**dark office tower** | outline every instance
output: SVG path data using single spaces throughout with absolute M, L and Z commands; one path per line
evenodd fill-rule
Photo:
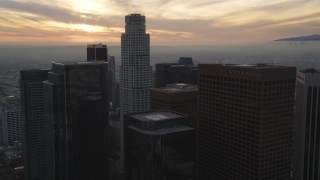
M 194 66 L 194 65 L 192 57 L 180 57 L 179 62 L 181 64 L 183 64 L 189 66 Z
M 24 149 L 26 180 L 53 180 L 54 178 L 52 163 L 51 145 L 53 142 L 50 136 L 50 128 L 49 128 L 52 123 L 45 120 L 44 99 L 44 92 L 43 81 L 47 80 L 48 75 L 48 70 L 21 70 L 20 73 L 20 88 L 22 108 L 22 118 L 23 140 Z
M 108 59 L 108 52 L 107 45 L 101 44 L 102 43 L 98 44 L 87 45 L 87 61 L 107 61 Z
M 319 180 L 320 176 L 320 161 L 319 157 L 320 151 L 320 87 L 320 71 L 312 69 L 308 69 L 298 72 L 297 77 L 296 107 L 295 119 L 294 138 L 293 175 L 293 180 Z
M 108 87 L 109 91 L 109 101 L 112 102 L 110 109 L 114 110 L 120 106 L 116 106 L 117 102 L 116 93 L 116 78 L 115 61 L 115 57 L 113 56 L 108 56 L 108 77 L 109 84 L 107 85 L 111 87 Z
M 194 128 L 196 124 L 197 112 L 197 97 L 198 91 L 197 86 L 193 85 L 185 84 L 180 84 L 169 84 L 165 86 L 167 87 L 157 88 L 152 88 L 150 92 L 151 100 L 151 109 L 154 110 L 168 110 L 177 112 L 189 115 L 190 117 L 190 125 Z
M 210 179 L 249 179 L 268 180 L 272 179 L 283 180 L 287 180 L 291 179 L 292 166 L 292 151 L 294 108 L 295 85 L 296 67 L 289 67 L 263 64 L 249 65 L 231 65 L 199 64 L 199 82 L 198 86 L 199 104 L 199 114 L 197 134 L 197 156 L 196 160 L 197 168 L 197 180 Z
M 52 71 L 48 73 L 48 81 L 44 82 L 46 98 L 45 102 L 46 116 L 47 121 L 52 122 L 54 126 L 55 154 L 55 172 L 56 180 L 80 180 L 103 179 L 107 179 L 108 154 L 107 145 L 108 141 L 107 137 L 108 117 L 107 81 L 107 63 L 98 61 L 94 62 L 52 63 Z
M 116 84 L 115 77 L 115 57 L 113 56 L 109 56 L 108 53 L 107 45 L 105 45 L 100 43 L 98 44 L 87 45 L 87 61 L 103 61 L 108 62 L 108 78 L 109 78 L 107 82 L 109 83 L 107 87 L 108 87 L 108 93 L 109 97 L 108 97 L 110 105 L 108 103 L 108 106 L 110 106 L 110 109 L 114 109 L 115 99 L 115 82 Z
M 158 63 L 160 64 L 156 64 L 156 80 L 155 87 L 159 88 L 160 87 L 165 87 L 166 84 L 180 83 L 193 84 L 197 84 L 198 70 L 198 66 L 187 65 L 178 63 Z
M 123 120 L 123 115 L 130 113 L 133 113 L 149 111 L 150 107 L 150 96 L 149 91 L 152 85 L 152 66 L 150 66 L 150 36 L 146 33 L 145 16 L 138 14 L 132 14 L 125 17 L 125 33 L 122 34 L 121 39 L 121 64 L 119 68 L 120 70 L 120 91 L 121 125 L 121 139 L 123 140 L 124 127 Z M 123 156 L 123 141 L 121 141 L 121 147 L 122 151 L 121 156 Z
M 115 84 L 115 95 L 114 96 L 115 100 L 113 106 L 115 109 L 120 108 L 120 84 L 121 83 L 117 82 Z
M 153 111 L 149 112 L 130 114 L 125 116 L 125 148 L 126 180 L 176 180 L 189 179 L 193 177 L 193 139 L 194 129 L 183 124 L 186 120 L 187 116 L 181 114 L 165 111 Z
M 165 87 L 166 84 L 181 83 L 179 78 L 176 77 L 172 69 L 175 67 L 176 69 L 184 66 L 183 64 L 175 63 L 159 63 L 155 65 L 155 77 L 155 86 L 156 88 Z

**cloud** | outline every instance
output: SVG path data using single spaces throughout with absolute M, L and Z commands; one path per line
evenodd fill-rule
M 117 43 L 120 43 L 120 35 L 124 27 L 124 15 L 132 13 L 141 13 L 147 15 L 147 27 L 155 44 L 159 42 L 171 44 L 174 42 L 184 44 L 184 42 L 213 43 L 219 42 L 262 41 L 271 40 L 278 36 L 307 34 L 312 33 L 318 33 L 320 18 L 320 0 L 276 0 L 272 1 L 254 0 L 201 0 L 197 1 L 191 0 L 110 0 L 53 0 L 49 1 L 45 0 L 0 0 L 0 16 L 1 41 L 7 41 L 14 38 L 15 32 L 17 38 L 22 38 L 26 36 L 28 40 L 32 40 L 33 36 L 38 42 L 43 37 L 56 38 L 62 41 L 65 36 L 65 41 L 78 39 L 88 41 L 104 39 Z
M 58 7 L 50 6 L 36 3 L 32 3 L 13 1 L 2 1 L 1 6 L 2 9 L 6 9 L 10 10 L 21 11 L 39 15 L 39 16 L 43 16 L 57 20 L 64 21 L 73 21 L 77 19 L 77 17 L 71 14 L 70 9 L 69 9 Z

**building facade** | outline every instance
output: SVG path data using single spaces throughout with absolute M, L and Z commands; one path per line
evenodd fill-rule
M 10 145 L 12 146 L 15 140 L 16 141 L 22 141 L 22 136 L 21 107 L 20 98 L 12 96 L 8 96 L 3 104 L 0 105 L 0 135 L 1 139 L 0 144 L 6 146 Z
M 197 130 L 197 153 L 196 163 L 197 179 L 254 179 L 265 180 L 276 179 L 287 180 L 291 179 L 292 165 L 292 150 L 294 107 L 295 85 L 296 68 L 273 65 L 262 64 L 248 65 L 237 65 L 199 64 L 199 82 L 198 86 L 199 104 L 199 116 Z
M 119 103 L 116 96 L 117 96 L 116 93 L 117 89 L 116 84 L 116 72 L 115 57 L 113 56 L 108 56 L 108 81 L 110 82 L 108 86 L 111 86 L 107 89 L 109 89 L 109 101 L 111 102 L 110 107 L 111 110 L 116 110 L 114 109 L 119 108 Z
M 52 165 L 53 161 L 52 157 L 52 147 L 51 145 L 52 141 L 51 137 L 50 126 L 52 126 L 51 122 L 46 121 L 45 117 L 44 102 L 44 94 L 43 81 L 47 80 L 48 76 L 48 70 L 37 70 L 24 70 L 20 71 L 20 88 L 22 108 L 22 117 L 23 141 L 24 148 L 25 170 L 25 174 L 26 180 L 50 180 L 54 179 L 54 170 Z
M 295 123 L 294 130 L 294 144 L 293 179 L 296 180 L 306 179 L 311 180 L 318 180 L 320 177 L 320 112 L 320 71 L 312 69 L 306 69 L 297 73 L 297 82 Z
M 48 73 L 48 80 L 44 82 L 44 85 L 46 97 L 45 102 L 46 120 L 53 123 L 54 151 L 55 172 L 56 180 L 79 180 L 102 179 L 108 179 L 108 122 L 107 69 L 107 62 L 76 62 L 52 63 L 52 71 Z
M 125 29 L 125 33 L 121 37 L 121 54 L 120 79 L 120 84 L 121 110 L 123 114 L 138 112 L 148 111 L 150 107 L 149 96 L 149 90 L 151 87 L 152 72 L 152 68 L 150 65 L 150 39 L 149 34 L 146 34 L 145 17 L 138 14 L 132 14 L 125 17 L 126 24 Z
M 151 109 L 154 110 L 168 110 L 177 112 L 189 115 L 190 119 L 190 121 L 189 125 L 194 128 L 196 127 L 197 111 L 198 98 L 197 100 L 198 91 L 197 86 L 193 85 L 185 84 L 177 83 L 179 84 L 169 84 L 165 86 L 167 87 L 157 88 L 152 88 L 150 92 L 151 99 Z
M 180 83 L 193 84 L 197 84 L 198 72 L 198 67 L 193 65 L 189 65 L 183 64 L 189 62 L 185 59 L 182 59 L 178 61 L 183 63 L 181 63 L 160 63 L 156 64 L 155 85 L 156 88 L 163 87 L 167 84 Z
M 149 111 L 150 107 L 150 96 L 149 92 L 152 85 L 152 68 L 150 65 L 150 36 L 146 32 L 145 20 L 145 16 L 138 14 L 132 14 L 125 17 L 125 33 L 122 34 L 121 39 L 121 55 L 120 76 L 120 97 L 121 119 L 121 155 L 123 158 L 123 152 L 124 148 L 123 138 L 124 132 L 123 115 L 130 113 L 142 112 Z M 123 171 L 123 159 L 122 157 L 122 169 Z
M 115 61 L 115 57 L 113 56 L 109 56 L 108 54 L 108 50 L 107 45 L 106 45 L 99 43 L 100 44 L 95 44 L 87 45 L 87 60 L 88 62 L 95 61 L 103 61 L 108 62 L 108 80 L 107 82 L 109 83 L 107 87 L 108 87 L 108 96 L 109 101 L 110 101 L 108 105 L 110 110 L 114 110 L 115 109 L 117 104 L 115 96 L 116 96 L 116 78 Z
M 194 129 L 185 125 L 184 125 L 188 117 L 184 115 L 167 111 L 153 111 L 149 112 L 137 113 L 125 115 L 125 150 L 126 180 L 171 180 L 188 179 L 193 177 L 193 143 Z

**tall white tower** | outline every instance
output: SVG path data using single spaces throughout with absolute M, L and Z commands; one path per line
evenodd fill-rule
M 121 162 L 123 162 L 124 142 L 123 136 L 124 134 L 124 126 L 123 115 L 130 113 L 133 113 L 149 111 L 150 105 L 149 90 L 152 85 L 152 68 L 150 65 L 150 38 L 149 34 L 146 34 L 145 17 L 139 14 L 133 14 L 125 16 L 125 33 L 122 34 L 121 39 L 121 54 L 120 77 L 120 96 L 121 118 Z

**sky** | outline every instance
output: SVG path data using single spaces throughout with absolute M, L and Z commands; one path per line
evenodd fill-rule
M 147 21 L 147 31 L 151 36 L 151 45 L 205 45 L 251 43 L 265 42 L 280 38 L 314 34 L 319 34 L 320 26 L 320 0 L 0 0 L 0 44 L 73 44 L 104 43 L 110 45 L 120 45 L 120 37 L 124 30 L 124 16 L 133 13 L 145 14 Z

